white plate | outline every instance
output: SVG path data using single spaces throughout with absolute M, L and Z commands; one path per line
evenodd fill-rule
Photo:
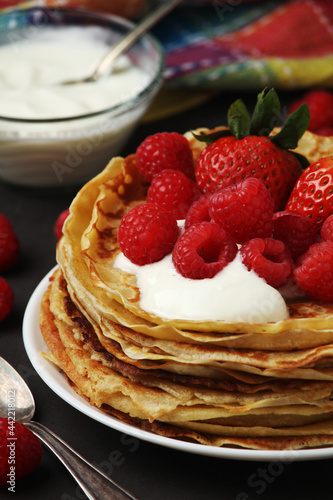
M 91 418 L 116 430 L 154 444 L 196 454 L 229 459 L 256 461 L 296 461 L 321 459 L 333 457 L 333 447 L 307 450 L 284 451 L 256 450 L 220 448 L 185 442 L 144 431 L 124 423 L 92 406 L 80 397 L 76 393 L 68 384 L 66 379 L 56 367 L 42 357 L 40 353 L 47 350 L 39 328 L 39 311 L 42 297 L 48 286 L 49 278 L 55 270 L 51 270 L 38 285 L 30 299 L 25 312 L 23 323 L 23 338 L 26 351 L 31 363 L 45 383 L 62 399 L 75 408 Z

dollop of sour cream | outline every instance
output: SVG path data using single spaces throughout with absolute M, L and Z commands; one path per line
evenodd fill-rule
M 142 266 L 138 266 L 130 262 L 121 252 L 117 257 L 115 267 L 125 272 L 136 275 L 138 285 L 140 292 L 140 305 L 143 310 L 165 319 L 176 319 L 202 321 L 263 322 L 277 322 L 289 317 L 287 305 L 279 292 L 268 284 L 253 271 L 248 271 L 238 253 L 233 261 L 211 279 L 194 280 L 185 278 L 179 274 L 173 265 L 171 253 L 158 262 Z

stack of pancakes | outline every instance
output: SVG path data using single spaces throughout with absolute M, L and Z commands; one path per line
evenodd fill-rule
M 307 448 L 333 445 L 333 304 L 313 301 L 303 297 L 288 303 L 290 318 L 276 323 L 248 323 L 242 322 L 166 320 L 144 311 L 140 306 L 140 293 L 134 276 L 114 267 L 114 262 L 120 251 L 117 241 L 117 232 L 122 216 L 136 204 L 144 202 L 148 186 L 136 169 L 135 154 L 125 158 L 114 158 L 105 169 L 82 188 L 73 201 L 57 251 L 58 268 L 54 273 L 42 302 L 40 319 L 41 331 L 49 350 L 45 356 L 63 371 L 72 387 L 89 402 L 127 423 L 162 435 L 208 445 L 280 450 Z M 332 138 L 321 138 L 306 131 L 298 149 L 312 161 L 333 153 Z M 203 146 L 187 133 L 195 159 Z

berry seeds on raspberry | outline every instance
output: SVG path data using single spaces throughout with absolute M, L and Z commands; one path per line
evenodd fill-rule
M 297 266 L 294 271 L 294 277 L 298 287 L 313 298 L 325 301 L 333 301 L 333 241 L 322 241 L 324 242 L 316 243 L 309 248 L 306 253 L 301 256 L 297 262 Z
M 283 285 L 290 276 L 291 276 L 294 265 L 290 252 L 286 247 L 283 242 L 269 238 L 262 239 L 256 238 L 249 241 L 242 246 L 240 250 L 243 263 L 250 270 L 254 270 L 258 276 L 264 279 L 270 286 L 277 288 Z
M 185 229 L 187 229 L 192 225 L 201 222 L 205 221 L 210 222 L 211 218 L 209 214 L 209 198 L 211 193 L 201 195 L 199 199 L 193 202 L 188 211 L 186 216 L 185 223 Z
M 168 169 L 177 170 L 182 172 L 190 178 L 194 180 L 194 172 L 193 155 L 188 140 L 183 136 L 176 132 L 165 132 L 152 135 L 148 137 L 141 143 L 136 152 L 136 157 L 137 167 L 143 177 L 150 183 L 154 176 L 163 170 Z
M 295 262 L 316 240 L 318 232 L 318 228 L 306 215 L 286 210 L 284 211 L 274 213 L 273 220 L 273 233 L 272 235 L 274 239 L 282 241 L 290 251 Z
M 211 195 L 209 201 L 209 214 L 214 221 L 218 223 L 235 239 L 237 243 L 243 243 L 248 240 L 254 238 L 263 238 L 271 236 L 273 225 L 273 221 L 274 203 L 268 191 L 262 182 L 253 177 L 243 179 L 244 180 L 220 190 Z
M 212 278 L 230 262 L 234 259 L 238 251 L 237 244 L 223 228 L 214 222 L 209 222 L 205 221 L 200 223 L 192 225 L 180 236 L 175 245 L 172 255 L 173 263 L 176 269 L 182 276 L 192 279 L 197 279 Z
M 166 169 L 154 177 L 148 190 L 147 199 L 147 203 L 154 203 L 163 209 L 169 212 L 172 217 L 176 219 L 184 219 L 192 203 L 199 198 L 202 194 L 195 182 L 180 171 Z
M 323 225 L 321 229 L 320 234 L 321 238 L 325 241 L 333 241 L 333 215 L 329 215 L 331 216 L 328 216 Z
M 177 239 L 179 231 L 176 219 L 172 218 L 169 213 L 160 208 L 155 203 L 144 203 L 134 207 L 122 218 L 118 233 L 118 240 L 120 248 L 124 255 L 133 263 L 139 265 L 144 265 L 159 261 L 166 255 L 171 252 Z

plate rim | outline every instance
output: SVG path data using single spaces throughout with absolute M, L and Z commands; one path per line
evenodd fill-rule
M 41 350 L 47 350 L 39 325 L 39 315 L 41 300 L 48 286 L 50 278 L 58 266 L 56 265 L 43 277 L 34 290 L 27 304 L 23 318 L 22 332 L 24 347 L 30 361 L 37 373 L 46 385 L 65 402 L 90 418 L 115 430 L 150 443 L 180 451 L 212 457 L 236 460 L 251 461 L 301 461 L 333 458 L 333 447 L 299 450 L 254 450 L 237 448 L 217 447 L 196 443 L 192 443 L 158 435 L 135 427 L 123 422 L 91 405 L 76 393 L 68 384 L 67 380 L 60 372 L 58 368 L 49 361 L 42 357 Z

